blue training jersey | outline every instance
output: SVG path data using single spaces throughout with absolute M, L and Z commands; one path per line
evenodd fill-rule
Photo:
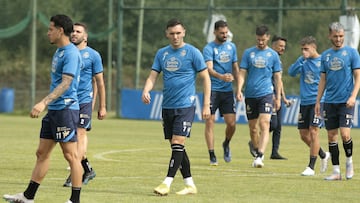
M 320 79 L 321 56 L 320 56 L 316 58 L 308 58 L 306 59 L 302 56 L 300 56 L 289 68 L 288 73 L 290 76 L 295 77 L 299 74 L 300 76 L 300 91 L 301 105 L 308 105 L 315 104 L 318 91 L 318 87 Z
M 360 59 L 358 51 L 348 46 L 346 46 L 338 50 L 335 50 L 331 48 L 327 50 L 322 53 L 321 64 L 321 72 L 326 74 L 326 90 L 325 103 L 346 103 L 352 92 L 354 87 L 353 74 L 353 69 L 357 69 L 360 68 Z
M 203 54 L 205 62 L 209 61 L 213 61 L 213 68 L 217 73 L 222 74 L 228 73 L 232 74 L 233 63 L 235 63 L 238 61 L 236 47 L 234 43 L 230 42 L 225 42 L 222 44 L 218 44 L 213 41 L 209 43 L 205 46 L 203 50 Z M 215 91 L 228 92 L 233 90 L 232 86 L 232 82 L 226 82 L 218 78 L 214 77 L 210 75 L 211 83 L 211 90 Z
M 80 70 L 82 63 L 80 53 L 76 46 L 71 43 L 63 47 L 57 49 L 53 57 L 52 62 L 51 78 L 50 91 L 51 93 L 62 81 L 62 75 L 64 74 L 72 76 L 73 78 L 72 82 L 67 90 L 58 98 L 49 104 L 48 107 L 49 110 L 61 110 L 67 108 L 75 110 L 79 110 L 79 106 L 77 92 L 79 82 Z
M 78 89 L 78 94 L 79 104 L 88 103 L 92 102 L 93 96 L 92 78 L 97 74 L 103 72 L 103 68 L 102 61 L 100 54 L 95 50 L 90 47 L 86 47 L 80 51 L 84 67 L 81 68 L 80 75 L 80 81 Z
M 193 46 L 189 44 L 185 44 L 182 48 L 174 49 L 169 45 L 158 50 L 154 59 L 152 70 L 159 72 L 157 73 L 163 72 L 163 99 L 162 108 L 167 109 L 183 108 L 190 107 L 195 105 L 196 92 L 195 91 L 196 74 L 201 71 L 205 70 L 207 67 L 204 61 L 203 57 L 201 53 L 198 49 Z
M 259 50 L 256 46 L 249 48 L 244 51 L 240 65 L 240 68 L 247 70 L 247 78 L 245 86 L 245 92 L 244 96 L 247 98 L 256 98 L 271 94 L 273 94 L 274 88 L 272 82 L 272 77 L 274 73 L 282 71 L 280 59 L 277 52 L 270 48 L 269 47 L 263 50 Z

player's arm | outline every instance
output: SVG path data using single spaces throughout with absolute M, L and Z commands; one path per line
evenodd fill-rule
M 238 100 L 240 101 L 244 100 L 243 99 L 242 89 L 245 82 L 245 79 L 247 74 L 247 70 L 242 68 L 240 68 L 239 71 L 239 75 L 237 83 L 238 83 L 238 89 L 239 95 L 237 95 Z
M 350 108 L 355 106 L 356 98 L 360 88 L 360 69 L 355 69 L 353 70 L 354 82 L 354 87 L 350 97 L 349 98 L 346 104 L 347 107 Z
M 233 75 L 229 73 L 222 74 L 218 73 L 215 69 L 214 71 L 213 61 L 209 60 L 211 61 L 206 61 L 206 66 L 207 64 L 209 74 L 213 77 L 215 77 L 226 82 L 230 82 L 234 80 L 234 79 Z
M 37 118 L 41 112 L 43 112 L 48 104 L 55 100 L 59 97 L 69 88 L 71 83 L 72 83 L 73 77 L 73 76 L 65 74 L 62 74 L 62 82 L 49 94 L 45 97 L 38 103 L 33 107 L 30 113 L 30 116 L 33 118 Z
M 101 120 L 105 118 L 107 112 L 106 111 L 106 99 L 105 86 L 103 78 L 103 72 L 100 72 L 94 76 L 96 85 L 95 84 L 96 94 L 100 95 L 99 96 L 98 115 L 98 119 Z M 96 95 L 93 96 L 94 99 Z M 95 93 L 95 91 L 93 92 Z
M 321 73 L 320 79 L 318 87 L 318 91 L 316 99 L 315 110 L 315 114 L 316 116 L 320 116 L 321 115 L 320 108 L 320 102 L 322 97 L 325 90 L 326 80 L 326 75 L 325 73 Z
M 234 62 L 232 65 L 232 73 L 234 78 L 236 82 L 236 98 L 238 102 L 240 99 L 241 93 L 241 89 L 239 81 L 240 79 L 240 75 L 239 66 L 237 62 Z
M 275 99 L 275 109 L 278 110 L 279 110 L 281 103 L 281 97 L 283 86 L 281 76 L 281 70 L 280 72 L 276 72 L 273 74 L 276 91 L 274 92 L 276 92 Z
M 153 70 L 152 69 L 145 83 L 144 88 L 142 94 L 142 99 L 143 103 L 148 104 L 150 104 L 151 101 L 150 92 L 153 88 L 157 79 L 157 78 L 159 74 L 157 71 Z
M 199 71 L 199 76 L 202 78 L 203 82 L 203 105 L 202 118 L 204 119 L 208 119 L 210 116 L 210 103 L 211 87 L 211 83 L 208 71 L 209 70 L 205 69 L 200 72 Z
M 96 83 L 96 80 L 93 76 L 92 81 L 93 95 L 92 106 L 92 110 L 96 109 L 95 108 L 95 106 L 97 98 L 98 91 Z

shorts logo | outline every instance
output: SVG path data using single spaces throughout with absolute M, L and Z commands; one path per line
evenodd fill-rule
M 67 127 L 57 127 L 56 138 L 58 140 L 65 139 L 70 133 L 71 129 Z

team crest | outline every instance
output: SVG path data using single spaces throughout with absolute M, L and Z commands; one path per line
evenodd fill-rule
M 182 50 L 180 54 L 181 56 L 185 56 L 186 54 L 186 50 Z
M 89 58 L 89 54 L 90 56 L 89 52 L 85 52 L 83 55 L 83 58 Z

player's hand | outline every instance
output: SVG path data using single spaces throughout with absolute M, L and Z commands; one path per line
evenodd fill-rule
M 99 109 L 98 112 L 98 118 L 99 120 L 103 120 L 106 116 L 107 112 L 105 107 L 103 107 Z
M 230 73 L 225 73 L 223 76 L 223 80 L 226 82 L 232 82 L 234 79 L 233 75 Z
M 320 109 L 320 104 L 318 103 L 316 103 L 314 109 L 315 107 L 314 112 L 315 110 L 315 116 L 320 117 L 321 114 Z
M 150 96 L 149 92 L 143 92 L 142 95 L 142 99 L 143 103 L 148 104 L 150 104 L 151 100 L 151 96 Z
M 32 109 L 30 113 L 30 117 L 33 118 L 38 118 L 40 114 L 44 111 L 46 107 L 45 103 L 41 101 L 42 102 L 37 103 Z
M 356 99 L 352 97 L 349 97 L 349 98 L 346 103 L 346 107 L 349 108 L 353 108 L 355 105 Z

